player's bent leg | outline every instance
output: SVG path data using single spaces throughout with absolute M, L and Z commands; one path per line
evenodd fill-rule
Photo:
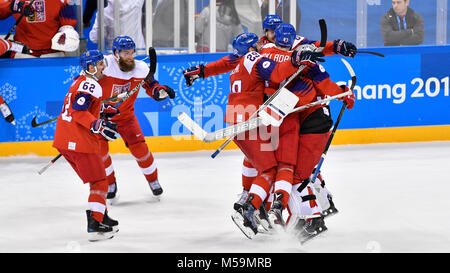
M 288 202 L 288 210 L 291 215 L 290 215 L 287 226 L 287 230 L 292 233 L 303 243 L 313 238 L 326 231 L 327 231 L 323 217 L 321 214 L 321 209 L 316 201 L 316 197 L 311 187 L 309 185 L 309 178 L 299 183 L 295 184 L 292 189 L 292 193 Z M 294 182 L 298 182 L 298 179 L 294 178 Z
M 108 192 L 107 199 L 111 205 L 118 201 L 117 185 L 114 168 L 112 162 L 112 160 L 109 153 L 109 145 L 108 141 L 104 140 L 100 140 L 100 152 L 104 166 L 107 179 L 108 183 Z
M 294 167 L 293 165 L 283 163 L 279 163 L 278 169 L 274 185 L 274 199 L 271 207 L 268 213 L 268 218 L 271 226 L 280 228 L 285 226 L 285 222 L 282 215 L 282 212 L 287 206 L 292 187 Z

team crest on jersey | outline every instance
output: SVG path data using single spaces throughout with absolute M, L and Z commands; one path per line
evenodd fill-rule
M 113 87 L 112 96 L 114 96 L 119 95 L 119 94 L 128 92 L 130 89 L 130 87 L 131 83 L 128 83 L 124 85 L 120 85 L 114 84 Z
M 27 18 L 27 22 L 32 23 L 44 22 L 46 21 L 45 8 L 45 1 L 43 0 L 36 0 L 33 4 L 33 6 L 35 10 L 34 14 L 28 17 Z

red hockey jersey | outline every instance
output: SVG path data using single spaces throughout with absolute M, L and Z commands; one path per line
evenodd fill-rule
M 297 70 L 290 62 L 286 62 L 278 64 L 271 60 L 262 56 L 256 52 L 249 52 L 240 59 L 239 63 L 230 75 L 230 93 L 228 97 L 228 102 L 225 119 L 226 123 L 238 123 L 247 120 L 259 107 L 263 103 L 264 97 L 265 82 L 272 82 L 278 84 L 283 81 L 291 75 Z
M 100 148 L 98 135 L 90 132 L 90 126 L 93 121 L 99 118 L 101 106 L 102 94 L 102 89 L 98 83 L 94 80 L 81 75 L 72 84 L 65 98 L 62 112 L 58 118 L 54 138 L 53 147 L 64 150 L 68 150 L 85 153 L 100 153 Z
M 107 55 L 105 58 L 106 68 L 103 72 L 104 78 L 98 81 L 102 87 L 105 95 L 103 99 L 107 99 L 113 96 L 128 92 L 136 87 L 146 77 L 149 72 L 149 66 L 144 62 L 139 60 L 135 60 L 135 67 L 132 71 L 124 72 L 120 69 L 119 65 L 113 55 Z M 133 95 L 121 103 L 118 107 L 120 114 L 113 117 L 111 121 L 127 119 L 134 116 L 134 104 L 137 98 L 139 92 L 135 92 Z M 118 105 L 119 102 L 110 102 L 114 105 Z

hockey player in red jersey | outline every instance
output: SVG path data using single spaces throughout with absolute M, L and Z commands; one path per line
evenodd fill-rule
M 50 57 L 65 56 L 64 52 L 70 52 L 78 49 L 79 43 L 79 36 L 74 28 L 76 24 L 76 17 L 74 7 L 69 0 L 35 0 L 31 6 L 29 1 L 11 0 L 9 1 L 0 2 L 0 20 L 5 19 L 13 15 L 16 20 L 23 14 L 26 16 L 18 23 L 14 37 L 14 40 L 27 45 L 31 48 L 32 52 L 26 53 L 38 57 Z M 9 57 L 18 57 L 19 54 L 14 53 Z
M 84 53 L 80 58 L 80 64 L 83 70 L 82 74 L 73 82 L 64 100 L 64 105 L 61 113 L 58 118 L 56 126 L 53 145 L 64 157 L 70 164 L 82 181 L 89 184 L 90 190 L 88 201 L 89 208 L 86 212 L 87 218 L 87 229 L 90 241 L 94 241 L 112 238 L 114 233 L 118 231 L 118 222 L 110 218 L 107 214 L 106 198 L 108 185 L 102 159 L 100 155 L 100 144 L 99 139 L 112 140 L 116 138 L 116 124 L 99 118 L 102 105 L 101 101 L 103 94 L 102 89 L 97 81 L 103 77 L 102 73 L 105 68 L 102 54 L 95 49 Z
M 118 36 L 113 41 L 113 54 L 105 56 L 105 60 L 108 65 L 104 72 L 105 77 L 99 81 L 106 95 L 104 99 L 127 92 L 131 90 L 144 80 L 149 72 L 149 66 L 144 62 L 139 60 L 135 60 L 135 43 L 129 36 Z M 110 120 L 117 124 L 117 130 L 128 148 L 135 159 L 151 189 L 154 196 L 160 196 L 163 190 L 158 180 L 158 174 L 156 165 L 152 154 L 148 148 L 144 136 L 134 112 L 134 104 L 137 98 L 138 91 L 124 101 L 113 103 L 121 113 Z M 102 141 L 101 145 L 102 149 L 101 153 L 103 158 L 105 168 L 109 183 L 108 198 L 112 201 L 117 200 L 117 185 L 114 170 L 109 152 L 108 142 Z M 172 99 L 176 96 L 173 89 L 165 85 L 161 85 L 152 77 L 143 86 L 149 96 L 158 101 L 165 99 L 168 97 Z

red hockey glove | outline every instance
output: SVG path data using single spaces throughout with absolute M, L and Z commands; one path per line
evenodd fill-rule
M 167 86 L 158 84 L 157 82 L 156 84 L 154 84 L 152 89 L 151 92 L 151 97 L 157 101 L 159 101 L 163 100 L 168 97 L 171 99 L 175 98 L 175 91 L 171 88 Z M 146 92 L 150 95 L 148 91 Z
M 302 50 L 303 51 L 295 50 L 292 52 L 291 59 L 292 64 L 294 67 L 298 67 L 301 65 L 312 66 L 316 65 L 317 62 L 324 62 L 325 60 L 319 57 L 323 57 L 325 55 L 321 52 L 308 51 Z
M 110 104 L 103 103 L 101 107 L 100 114 L 102 118 L 110 119 L 119 114 L 120 114 L 120 111 L 112 105 Z
M 33 15 L 35 11 L 35 10 L 31 4 L 17 0 L 13 0 L 12 2 L 11 0 L 10 8 L 13 13 L 19 13 L 23 14 L 28 17 Z
M 187 87 L 190 87 L 196 79 L 200 78 L 204 78 L 204 65 L 202 64 L 199 65 L 190 67 L 186 70 L 183 71 L 183 74 L 185 78 Z
M 344 97 L 338 100 L 342 100 L 347 103 L 347 109 L 352 109 L 354 105 L 355 101 L 355 95 L 352 91 L 352 94 Z M 340 85 L 340 86 L 343 90 L 343 92 L 347 92 L 349 90 L 348 86 L 344 85 Z
M 117 124 L 102 119 L 98 119 L 94 121 L 93 121 L 90 126 L 90 131 L 93 133 L 99 134 L 109 141 L 115 140 L 117 138 L 116 135 L 118 133 L 117 128 Z

